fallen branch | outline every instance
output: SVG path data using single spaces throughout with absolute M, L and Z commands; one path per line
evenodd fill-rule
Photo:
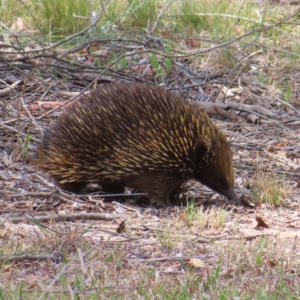
M 227 105 L 229 109 L 238 110 L 244 112 L 252 113 L 254 112 L 259 114 L 263 116 L 272 117 L 276 116 L 275 115 L 273 112 L 266 108 L 259 105 L 254 105 L 242 104 L 230 101 L 226 100 L 228 101 L 225 101 L 225 105 Z
M 20 262 L 23 261 L 32 261 L 30 262 L 37 261 L 52 261 L 56 263 L 60 262 L 62 258 L 62 255 L 37 256 L 25 255 L 8 255 L 6 256 L 0 256 L 0 260 L 1 262 L 6 261 Z
M 5 88 L 1 90 L 0 91 L 0 97 L 4 97 L 8 95 L 13 91 L 14 91 L 14 88 L 22 83 L 22 81 L 20 80 L 17 81 L 12 84 L 12 85 Z
M 84 220 L 101 220 L 110 221 L 116 219 L 124 218 L 128 218 L 130 216 L 122 214 L 99 213 L 74 213 L 72 214 L 60 214 L 52 215 L 36 216 L 34 217 L 30 215 L 26 214 L 22 217 L 17 217 L 9 218 L 10 223 L 17 223 L 24 222 L 28 221 L 34 223 L 39 222 L 43 222 L 56 221 L 54 222 L 63 221 Z

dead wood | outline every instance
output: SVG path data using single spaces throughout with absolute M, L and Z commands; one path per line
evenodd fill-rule
M 16 263 L 26 261 L 34 262 L 35 261 L 51 261 L 57 263 L 61 261 L 62 259 L 62 255 L 58 255 L 58 253 L 53 254 L 55 255 L 38 256 L 28 255 L 10 255 L 0 256 L 0 261 L 3 262 L 12 262 Z
M 99 213 L 79 213 L 63 214 L 59 213 L 57 214 L 40 216 L 33 216 L 26 214 L 22 217 L 12 217 L 8 219 L 8 220 L 13 223 L 28 222 L 36 223 L 34 222 L 49 222 L 49 221 L 53 222 L 66 221 L 87 220 L 100 220 L 111 221 L 115 219 L 124 218 L 128 218 L 128 216 L 123 214 L 119 214 Z

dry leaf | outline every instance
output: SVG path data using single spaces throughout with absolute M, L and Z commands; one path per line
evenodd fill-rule
M 273 152 L 277 153 L 276 152 L 281 150 L 277 149 L 278 148 L 282 148 L 286 147 L 289 143 L 289 141 L 283 141 L 285 142 L 280 142 L 273 145 L 268 149 L 269 152 Z
M 234 31 L 239 34 L 243 33 L 242 32 L 241 28 L 239 28 L 241 27 L 237 25 L 234 27 Z
M 10 265 L 6 265 L 3 269 L 2 267 L 2 272 L 11 272 L 13 264 L 12 266 L 12 264 L 8 264 Z
M 256 228 L 258 227 L 262 227 L 269 228 L 269 227 L 261 217 L 257 216 L 256 219 L 257 223 Z
M 13 31 L 21 32 L 22 31 L 25 29 L 25 26 L 23 21 L 19 16 L 16 21 L 17 22 L 14 22 L 10 28 Z
M 25 275 L 25 281 L 31 285 L 31 286 L 35 283 L 36 283 L 41 280 L 41 276 L 33 275 Z
M 133 68 L 137 73 L 142 74 L 144 75 L 144 79 L 150 81 L 155 79 L 155 72 L 153 66 L 149 64 L 143 64 L 135 66 Z
M 270 267 L 274 267 L 278 265 L 279 259 L 278 259 L 274 261 L 268 260 L 268 265 L 269 263 Z
M 89 57 L 88 55 L 84 61 L 83 59 L 83 63 L 87 65 L 95 65 L 96 61 L 96 60 L 93 56 L 89 55 Z
M 197 41 L 195 40 L 191 40 L 191 48 L 197 48 Z
M 185 214 L 181 214 L 180 216 L 179 214 L 178 221 L 186 221 L 186 217 Z
M 28 108 L 31 113 L 33 113 L 35 111 L 39 111 L 40 109 L 49 110 L 50 110 L 59 106 L 63 106 L 64 104 L 64 102 L 60 101 L 47 101 L 43 102 L 39 101 L 38 102 L 37 104 L 30 105 Z
M 202 260 L 201 260 L 197 258 L 192 258 L 185 264 L 188 264 L 196 268 L 202 268 L 200 269 L 207 268 L 206 262 L 205 264 Z
M 126 225 L 125 221 L 122 221 L 118 227 L 116 231 L 120 234 L 125 232 L 126 230 Z

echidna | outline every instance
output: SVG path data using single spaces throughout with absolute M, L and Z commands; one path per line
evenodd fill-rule
M 34 154 L 33 162 L 38 168 L 47 172 L 52 175 L 58 186 L 65 190 L 79 192 L 89 183 L 99 183 L 105 192 L 122 192 L 126 186 L 148 193 L 150 202 L 155 205 L 162 206 L 170 204 L 170 195 L 179 190 L 183 183 L 190 179 L 195 179 L 218 193 L 238 202 L 238 198 L 233 188 L 234 184 L 234 175 L 232 163 L 232 152 L 225 135 L 209 117 L 205 111 L 198 106 L 189 103 L 178 96 L 158 86 L 139 83 L 117 83 L 103 86 L 80 98 L 67 107 L 54 124 L 46 133 L 44 138 Z

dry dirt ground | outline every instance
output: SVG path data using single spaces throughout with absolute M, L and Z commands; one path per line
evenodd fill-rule
M 57 189 L 48 175 L 34 169 L 26 158 L 41 136 L 41 131 L 49 127 L 62 110 L 57 104 L 68 102 L 73 96 L 68 93 L 82 91 L 90 82 L 88 78 L 81 79 L 89 70 L 80 71 L 69 65 L 60 66 L 57 60 L 45 57 L 36 59 L 30 66 L 21 60 L 9 69 L 13 62 L 3 64 L 2 78 L 0 91 L 9 88 L 2 94 L 0 113 L 0 200 L 1 208 L 0 247 L 1 263 L 0 286 L 6 295 L 11 295 L 23 285 L 23 294 L 41 297 L 48 293 L 59 298 L 66 294 L 79 293 L 86 295 L 101 291 L 103 297 L 137 298 L 146 293 L 148 298 L 170 288 L 176 294 L 188 287 L 188 294 L 200 298 L 206 295 L 213 297 L 213 290 L 222 290 L 231 287 L 240 295 L 254 295 L 259 290 L 275 290 L 280 288 L 283 281 L 291 293 L 299 292 L 300 248 L 298 238 L 300 227 L 299 169 L 300 165 L 298 92 L 299 72 L 289 74 L 292 91 L 289 101 L 284 101 L 281 90 L 258 83 L 255 74 L 247 73 L 244 77 L 232 79 L 227 72 L 217 74 L 216 79 L 207 71 L 200 77 L 206 88 L 186 88 L 193 83 L 186 75 L 184 84 L 174 84 L 178 93 L 192 95 L 194 100 L 212 94 L 211 90 L 226 90 L 226 99 L 239 106 L 235 107 L 229 105 L 228 116 L 212 116 L 227 134 L 233 149 L 237 193 L 255 203 L 251 205 L 237 206 L 198 184 L 191 183 L 185 196 L 195 200 L 195 206 L 157 209 L 147 205 L 138 205 L 130 194 L 126 196 L 103 197 L 100 193 L 88 193 L 79 196 L 66 193 Z M 104 81 L 135 80 L 131 78 L 119 78 L 110 73 Z M 224 93 L 220 93 L 215 102 L 224 102 Z M 260 59 L 253 59 L 253 65 L 260 66 Z M 71 83 L 66 74 L 74 74 Z M 266 114 L 261 113 L 260 108 L 266 109 Z M 29 148 L 25 147 L 30 135 Z

